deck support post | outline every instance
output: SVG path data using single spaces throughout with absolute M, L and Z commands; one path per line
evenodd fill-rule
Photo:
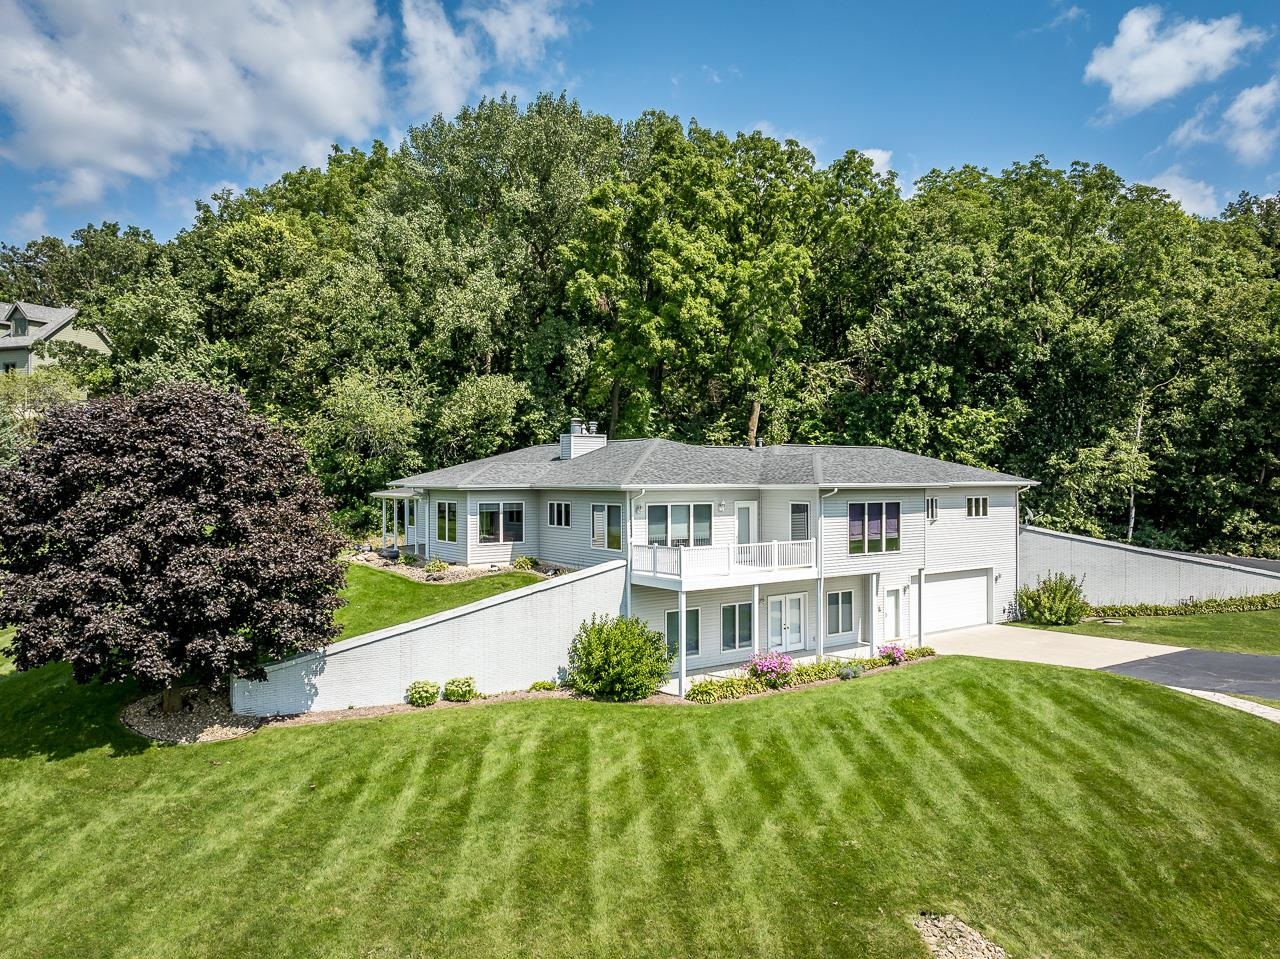
M 868 623 L 869 655 L 874 658 L 877 654 L 878 640 L 878 630 L 877 626 L 878 614 L 879 573 L 874 572 L 869 575 L 870 586 L 869 593 L 870 614 Z
M 398 548 L 400 544 L 399 523 L 399 513 L 400 499 L 391 499 L 392 529 L 392 545 Z
M 760 651 L 760 624 L 761 616 L 759 608 L 760 598 L 760 590 L 758 584 L 753 584 L 752 591 L 752 632 L 753 654 L 758 654 Z
M 824 641 L 826 629 L 826 608 L 824 592 L 824 578 L 820 574 L 817 583 L 817 598 L 816 602 L 817 616 L 817 632 L 816 645 L 817 657 L 820 662 L 824 658 L 825 650 Z
M 686 690 L 687 656 L 686 618 L 687 602 L 686 592 L 682 588 L 678 593 L 678 657 L 679 663 L 678 694 L 683 700 Z
M 924 623 L 924 598 L 925 568 L 921 566 L 918 570 L 917 609 L 916 615 L 917 635 L 917 648 L 924 647 L 924 638 L 925 634 Z

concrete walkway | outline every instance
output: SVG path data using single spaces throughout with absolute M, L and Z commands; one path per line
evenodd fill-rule
M 940 653 L 1012 660 L 1107 671 L 1155 682 L 1280 724 L 1280 710 L 1229 695 L 1233 692 L 1280 700 L 1280 657 L 1216 652 L 994 624 L 928 635 L 925 641 Z

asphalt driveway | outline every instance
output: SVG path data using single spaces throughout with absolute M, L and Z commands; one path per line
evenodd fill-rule
M 1242 694 L 1280 700 L 1280 656 L 1273 656 L 1188 649 L 1103 667 L 1103 671 L 1134 677 L 1169 686 L 1231 694 Z

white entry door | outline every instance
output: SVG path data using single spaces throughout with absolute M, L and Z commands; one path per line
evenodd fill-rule
M 736 543 L 743 544 L 758 542 L 757 527 L 757 505 L 755 501 L 737 501 L 735 505 L 736 533 Z
M 782 596 L 773 596 L 768 599 L 769 650 L 786 652 L 804 649 L 806 644 L 805 637 L 805 594 L 790 594 Z
M 885 615 L 884 629 L 886 638 L 893 640 L 900 639 L 902 635 L 902 619 L 901 594 L 898 589 L 886 590 L 884 611 Z

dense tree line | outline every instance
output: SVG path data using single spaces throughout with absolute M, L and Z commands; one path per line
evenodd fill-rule
M 1188 216 L 1158 188 L 1126 183 L 1106 166 L 1078 163 L 1062 171 L 1037 158 L 994 174 L 973 167 L 929 172 L 910 195 L 855 150 L 823 168 L 803 146 L 754 133 L 730 136 L 656 112 L 622 124 L 564 99 L 544 95 L 524 108 L 500 98 L 411 129 L 399 150 L 335 150 L 325 169 L 299 169 L 260 189 L 215 195 L 171 243 L 112 223 L 0 250 L 0 298 L 75 304 L 110 332 L 117 349 L 108 365 L 71 355 L 65 361 L 91 393 L 136 392 L 159 382 L 192 379 L 239 386 L 256 409 L 301 438 L 348 524 L 367 521 L 366 494 L 394 476 L 552 438 L 573 412 L 599 418 L 614 436 L 657 435 L 696 441 L 884 444 L 1036 477 L 1044 483 L 1025 499 L 1042 525 L 1163 546 L 1280 555 L 1280 392 L 1280 201 L 1244 195 L 1215 220 Z

